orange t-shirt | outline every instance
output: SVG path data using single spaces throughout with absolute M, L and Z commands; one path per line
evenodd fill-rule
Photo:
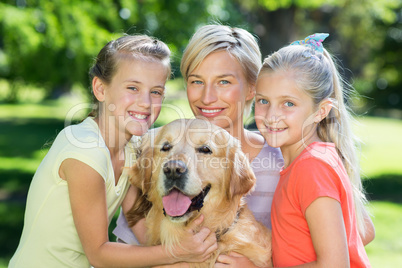
M 311 262 L 317 259 L 305 215 L 306 210 L 313 201 L 320 197 L 331 197 L 339 202 L 342 209 L 350 259 L 350 267 L 371 267 L 361 239 L 359 234 L 357 225 L 351 184 L 345 169 L 333 143 L 316 142 L 311 144 L 285 169 L 281 171 L 279 183 L 275 192 L 272 207 L 272 239 L 273 261 L 275 267 L 293 266 Z

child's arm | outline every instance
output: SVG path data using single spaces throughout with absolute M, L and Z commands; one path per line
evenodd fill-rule
M 327 268 L 350 267 L 348 248 L 345 227 L 343 221 L 343 216 L 340 204 L 337 200 L 327 197 L 319 197 L 310 204 L 306 210 L 305 215 L 307 221 L 315 251 L 317 256 L 317 260 L 313 262 L 292 267 L 308 268 L 325 267 Z
M 185 240 L 186 251 L 179 247 L 176 248 L 174 254 L 181 259 L 176 259 L 172 256 L 161 246 L 145 247 L 109 242 L 108 237 L 108 216 L 107 212 L 105 183 L 101 176 L 93 169 L 84 163 L 74 159 L 67 159 L 62 164 L 59 171 L 61 177 L 67 181 L 74 222 L 81 242 L 86 255 L 92 265 L 96 267 L 139 267 L 173 263 L 181 260 L 197 262 L 205 260 L 217 247 L 215 236 L 208 229 L 204 228 L 197 234 L 193 235 L 190 228 L 187 236 Z
M 345 229 L 343 221 L 343 216 L 340 204 L 334 199 L 327 197 L 319 197 L 309 205 L 305 212 L 305 216 L 307 221 L 315 251 L 317 256 L 317 260 L 313 262 L 300 265 L 293 267 L 300 267 L 304 268 L 317 267 L 335 268 L 342 267 L 346 268 L 350 266 L 348 248 Z
M 301 267 L 305 268 L 310 267 L 324 267 L 328 268 L 335 267 L 350 267 L 349 258 L 345 227 L 344 227 L 342 211 L 339 202 L 334 199 L 327 197 L 320 197 L 311 203 L 306 210 L 305 215 L 309 228 L 313 244 L 317 257 L 317 261 L 293 267 Z
M 336 200 L 328 197 L 319 197 L 309 205 L 306 210 L 305 215 L 309 228 L 313 244 L 318 260 L 305 267 L 349 267 L 350 264 L 347 240 L 342 211 L 340 203 Z
M 309 268 L 325 267 L 327 268 L 350 267 L 348 248 L 345 227 L 343 221 L 343 216 L 340 204 L 337 200 L 327 197 L 319 197 L 310 204 L 306 210 L 305 215 L 310 232 L 313 244 L 317 257 L 317 261 L 292 267 Z

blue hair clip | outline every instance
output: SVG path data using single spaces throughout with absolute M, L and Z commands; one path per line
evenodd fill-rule
M 303 40 L 296 41 L 290 44 L 291 45 L 304 45 L 309 47 L 317 51 L 322 53 L 323 51 L 323 47 L 322 42 L 330 35 L 326 33 L 316 33 L 307 37 Z

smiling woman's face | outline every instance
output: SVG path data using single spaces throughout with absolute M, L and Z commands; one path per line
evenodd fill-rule
M 227 130 L 231 133 L 239 127 L 243 127 L 243 115 L 245 102 L 253 98 L 254 96 L 253 88 L 248 84 L 242 68 L 238 61 L 226 51 L 220 51 L 209 54 L 189 75 L 187 85 L 187 94 L 190 106 L 195 116 L 205 118 L 215 125 L 219 126 Z

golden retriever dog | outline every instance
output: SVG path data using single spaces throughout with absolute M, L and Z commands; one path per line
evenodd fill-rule
M 203 226 L 216 233 L 218 244 L 218 249 L 206 263 L 192 263 L 189 267 L 213 267 L 219 254 L 227 254 L 231 252 L 237 252 L 247 257 L 257 266 L 262 267 L 271 266 L 271 238 L 270 231 L 262 224 L 257 222 L 245 202 L 243 197 L 253 189 L 256 179 L 247 159 L 240 146 L 238 140 L 232 137 L 227 131 L 212 124 L 205 120 L 195 119 L 179 119 L 168 124 L 155 131 L 151 132 L 144 137 L 139 157 L 132 170 L 131 183 L 141 190 L 145 201 L 136 204 L 127 216 L 129 223 L 133 224 L 133 218 L 130 213 L 146 215 L 146 223 L 147 231 L 146 236 L 148 245 L 165 245 L 168 249 L 180 244 L 181 238 L 185 231 L 184 227 L 198 217 L 201 212 L 204 216 Z

